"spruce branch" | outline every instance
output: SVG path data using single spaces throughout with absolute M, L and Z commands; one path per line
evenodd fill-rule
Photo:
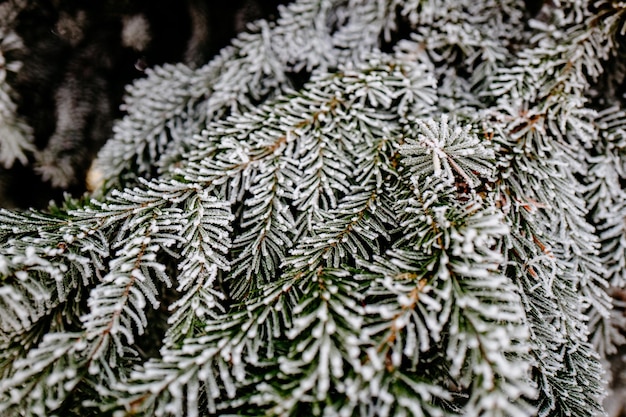
M 603 74 L 621 54 L 622 7 L 614 2 L 548 2 L 533 16 L 517 1 L 380 0 L 299 0 L 281 9 L 276 22 L 257 21 L 209 64 L 197 69 L 171 65 L 156 70 L 130 88 L 126 115 L 99 159 L 107 181 L 100 193 L 80 201 L 69 200 L 45 213 L 0 211 L 0 414 L 37 416 L 84 412 L 118 416 L 293 415 L 452 416 L 590 416 L 603 414 L 604 380 L 602 362 L 624 342 L 607 288 L 624 288 L 624 117 L 621 97 L 599 98 L 598 86 L 618 81 Z
M 160 166 L 177 159 L 188 149 L 187 139 L 201 132 L 204 123 L 253 109 L 258 103 L 291 90 L 294 84 L 289 75 L 306 70 L 323 72 L 354 61 L 375 50 L 378 45 L 378 34 L 391 28 L 396 9 L 385 2 L 333 0 L 323 1 L 311 0 L 298 2 L 281 9 L 280 16 L 275 24 L 261 21 L 237 38 L 211 62 L 195 71 L 181 65 L 161 67 L 149 72 L 148 78 L 137 81 L 130 90 L 126 101 L 129 114 L 114 128 L 116 134 L 100 153 L 98 165 L 103 172 L 106 190 L 127 184 L 132 186 L 139 175 L 154 175 L 153 165 Z M 349 9 L 360 10 L 363 21 L 344 19 L 336 22 L 337 28 L 327 25 L 339 16 L 346 15 Z M 149 92 L 158 90 L 163 94 L 161 100 L 155 100 Z M 161 156 L 167 148 L 169 157 L 160 162 Z M 371 32 L 364 37 L 363 28 L 365 24 Z
M 7 78 L 19 71 L 22 63 L 11 59 L 11 54 L 23 47 L 21 39 L 11 28 L 19 6 L 15 6 L 14 10 L 3 10 L 7 15 L 6 20 L 0 27 L 0 147 L 0 162 L 4 168 L 11 168 L 16 161 L 23 165 L 27 163 L 29 154 L 35 151 L 33 133 L 30 127 L 17 112 L 17 106 L 15 102 L 15 93 L 9 84 Z

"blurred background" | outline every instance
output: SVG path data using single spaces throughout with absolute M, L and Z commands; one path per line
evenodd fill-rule
M 85 176 L 96 153 L 111 134 L 113 121 L 124 115 L 120 109 L 126 85 L 143 76 L 146 69 L 162 64 L 183 62 L 192 67 L 202 66 L 250 22 L 262 18 L 273 18 L 279 5 L 287 0 L 114 0 L 92 1 L 68 0 L 0 0 L 0 86 L 5 85 L 0 92 L 0 208 L 43 208 L 53 199 L 60 199 L 65 191 L 78 196 L 86 190 Z

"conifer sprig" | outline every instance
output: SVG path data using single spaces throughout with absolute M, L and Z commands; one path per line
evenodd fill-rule
M 609 2 L 549 2 L 534 17 L 517 1 L 380 0 L 298 0 L 282 9 L 276 22 L 257 22 L 205 67 L 165 66 L 131 87 L 125 116 L 99 159 L 106 176 L 105 187 L 91 199 L 67 202 L 44 213 L 0 211 L 0 415 L 76 415 L 78 410 L 116 416 L 291 415 L 451 416 L 601 416 L 604 391 L 602 360 L 623 342 L 606 288 L 624 288 L 624 119 L 622 97 L 599 98 L 594 87 L 619 79 L 603 74 L 622 53 L 622 7 Z

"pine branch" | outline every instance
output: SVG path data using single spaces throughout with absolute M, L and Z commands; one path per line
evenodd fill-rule
M 384 2 L 330 0 L 326 1 L 311 0 L 296 3 L 283 8 L 276 25 L 260 22 L 247 33 L 242 34 L 213 61 L 194 72 L 182 65 L 163 67 L 149 73 L 148 78 L 136 82 L 126 100 L 129 113 L 115 128 L 116 135 L 103 149 L 99 158 L 99 165 L 106 183 L 105 190 L 127 183 L 132 186 L 137 176 L 153 174 L 153 164 L 159 165 L 160 156 L 168 148 L 168 158 L 178 159 L 187 148 L 186 139 L 201 132 L 203 123 L 218 119 L 229 113 L 239 113 L 253 109 L 258 103 L 289 91 L 294 84 L 289 75 L 303 71 L 336 69 L 338 65 L 350 62 L 358 46 L 358 56 L 368 53 L 378 46 L 377 34 L 384 30 L 395 10 Z M 342 16 L 350 7 L 360 11 L 365 21 L 360 24 L 348 21 L 337 23 L 346 25 L 334 31 L 327 23 L 335 16 Z M 372 31 L 368 38 L 363 38 L 362 27 L 366 22 Z M 157 90 L 163 93 L 162 100 L 156 100 L 150 93 Z
M 0 25 L 0 139 L 0 162 L 4 168 L 11 168 L 17 160 L 23 165 L 27 163 L 28 155 L 34 151 L 32 130 L 17 113 L 17 106 L 14 101 L 15 93 L 8 83 L 7 78 L 13 73 L 17 73 L 21 66 L 21 62 L 11 60 L 11 54 L 23 47 L 21 40 L 14 31 L 10 30 L 17 11 L 21 7 L 16 5 L 13 10 L 8 3 L 8 10 L 4 10 L 7 20 Z
M 601 415 L 604 386 L 602 363 L 623 339 L 607 289 L 624 287 L 624 113 L 614 84 L 605 100 L 595 89 L 619 80 L 608 75 L 621 53 L 623 6 L 609 2 L 548 2 L 532 17 L 521 2 L 421 0 L 299 0 L 282 9 L 276 22 L 257 22 L 211 63 L 196 70 L 174 65 L 158 69 L 131 87 L 126 116 L 100 157 L 107 184 L 92 200 L 69 200 L 45 213 L 0 211 L 0 414 L 39 416 L 77 414 L 180 416 L 227 415 L 518 416 Z

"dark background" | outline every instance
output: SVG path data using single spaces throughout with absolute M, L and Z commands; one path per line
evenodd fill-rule
M 78 196 L 85 191 L 85 175 L 98 150 L 110 136 L 113 121 L 124 115 L 120 109 L 126 85 L 143 76 L 146 69 L 164 63 L 183 62 L 193 67 L 202 66 L 251 21 L 261 18 L 274 18 L 278 5 L 288 0 L 234 0 L 222 1 L 200 0 L 114 0 L 96 1 L 61 0 L 0 0 L 0 5 L 20 11 L 10 27 L 22 40 L 24 48 L 7 53 L 7 61 L 22 61 L 22 68 L 15 74 L 9 73 L 8 82 L 15 94 L 12 99 L 18 106 L 18 113 L 33 130 L 36 150 L 25 165 L 17 163 L 10 169 L 0 167 L 0 207 L 19 208 L 45 208 L 51 199 L 60 199 L 65 191 Z M 67 181 L 59 183 L 45 177 L 46 168 L 56 166 L 68 171 Z M 140 22 L 139 31 L 129 30 L 133 23 Z M 125 31 L 132 34 L 124 36 Z

